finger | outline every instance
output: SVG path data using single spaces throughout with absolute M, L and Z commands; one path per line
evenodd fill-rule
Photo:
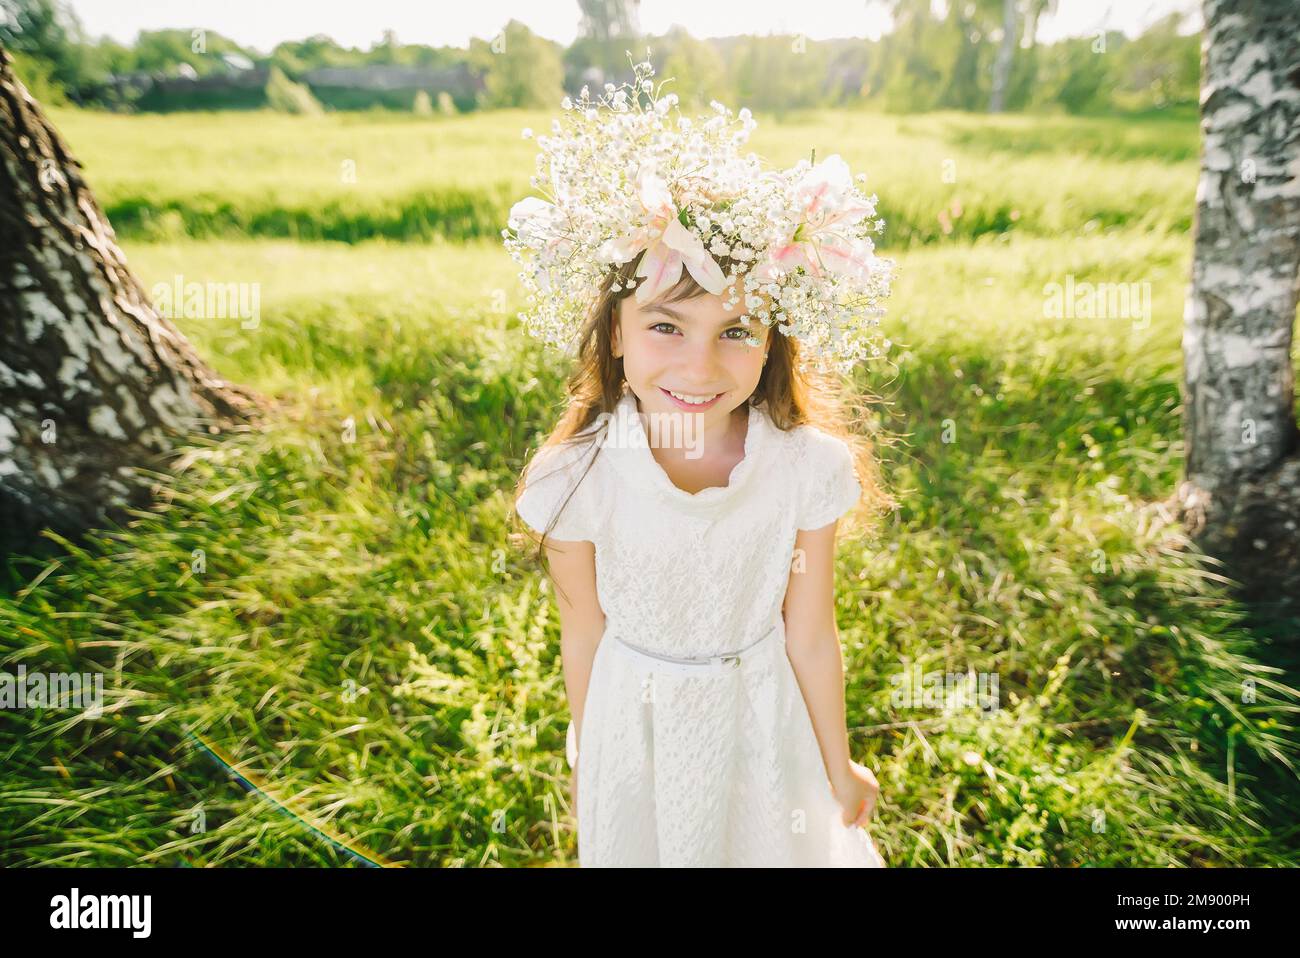
M 873 815 L 876 804 L 876 799 L 874 795 L 868 795 L 864 802 L 864 806 L 860 817 L 861 821 L 864 825 L 870 821 Z
M 855 827 L 861 824 L 863 811 L 866 800 L 864 799 L 862 803 L 860 803 L 857 810 L 848 823 L 851 827 Z

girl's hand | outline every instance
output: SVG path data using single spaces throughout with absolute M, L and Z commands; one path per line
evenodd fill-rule
M 839 781 L 832 783 L 832 790 L 843 811 L 842 823 L 849 827 L 858 827 L 866 824 L 872 816 L 880 788 L 871 770 L 860 764 L 850 760 L 848 769 Z

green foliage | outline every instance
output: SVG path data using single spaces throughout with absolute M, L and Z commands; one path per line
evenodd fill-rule
M 313 116 L 321 114 L 323 110 L 321 105 L 306 86 L 290 80 L 279 67 L 271 67 L 265 89 L 267 106 L 274 111 L 291 114 Z
M 53 66 L 46 60 L 38 59 L 20 51 L 16 51 L 11 54 L 13 61 L 13 69 L 16 76 L 24 85 L 32 96 L 44 105 L 55 106 L 67 104 L 68 100 L 65 89 L 53 75 Z
M 1104 101 L 1109 63 L 1102 54 L 1094 51 L 1095 40 L 1067 40 L 1061 46 L 1063 55 L 1057 63 L 1049 64 L 1044 80 L 1045 85 L 1054 91 L 1050 94 L 1052 101 L 1059 104 L 1072 113 L 1081 113 L 1096 110 Z M 1052 72 L 1053 67 L 1057 67 L 1057 73 Z
M 70 94 L 79 97 L 82 89 L 90 86 L 94 78 L 95 62 L 87 46 L 83 27 L 71 6 L 59 0 L 0 0 L 0 45 L 9 50 L 22 65 L 22 76 L 29 77 L 42 89 L 49 91 L 61 102 Z
M 50 75 L 78 101 L 122 106 L 106 82 L 110 72 L 158 71 L 172 76 L 183 63 L 202 76 L 225 70 L 222 54 L 237 53 L 299 81 L 317 67 L 358 68 L 382 63 L 469 72 L 484 88 L 460 84 L 455 94 L 457 110 L 512 108 L 555 109 L 565 90 L 575 95 L 583 84 L 619 83 L 630 77 L 629 49 L 639 61 L 648 46 L 661 78 L 676 77 L 671 87 L 687 110 L 703 112 L 711 99 L 784 117 L 791 112 L 850 105 L 903 113 L 943 110 L 987 111 L 1006 13 L 1002 0 L 934 5 L 928 0 L 890 0 L 894 30 L 877 42 L 854 39 L 812 41 L 800 34 L 696 39 L 677 26 L 661 37 L 599 39 L 581 38 L 563 50 L 512 19 L 491 39 L 473 38 L 469 50 L 403 43 L 390 31 L 368 50 L 344 48 L 324 34 L 278 44 L 266 58 L 212 31 L 170 29 L 141 32 L 130 49 L 106 40 L 88 42 L 62 0 L 3 0 L 26 16 L 27 30 L 8 44 L 50 64 Z M 1117 32 L 1013 49 L 1003 108 L 1008 111 L 1110 113 L 1196 106 L 1199 87 L 1199 35 L 1180 35 L 1181 16 L 1173 12 L 1133 40 Z M 316 86 L 313 95 L 330 109 L 360 111 L 375 107 L 409 112 L 414 92 Z M 245 94 L 233 89 L 215 92 L 198 104 L 173 90 L 143 98 L 138 107 L 150 110 L 248 108 Z M 1022 36 L 1047 5 L 1046 0 L 1017 0 L 1016 30 Z
M 785 36 L 744 37 L 737 38 L 728 53 L 731 85 L 736 91 L 736 101 L 726 104 L 734 110 L 743 104 L 755 110 L 781 111 L 813 108 L 828 102 L 824 89 L 825 65 L 830 48 L 817 43 Z
M 657 80 L 672 80 L 664 86 L 664 92 L 676 92 L 679 98 L 679 108 L 688 115 L 710 112 L 710 101 L 716 99 L 736 109 L 735 101 L 725 63 L 716 48 L 711 44 L 691 38 L 683 29 L 676 29 L 669 32 L 660 45 L 657 55 L 662 58 L 662 63 L 656 62 Z
M 479 105 L 486 108 L 555 108 L 563 96 L 562 82 L 563 72 L 558 46 L 536 35 L 525 25 L 512 19 L 498 36 L 487 42 L 472 40 L 470 52 L 471 60 L 484 75 L 485 85 Z
M 319 34 L 300 41 L 284 41 L 276 45 L 271 54 L 271 62 L 292 76 L 300 75 L 310 69 L 324 67 L 340 67 L 362 65 L 357 51 L 347 50 L 325 35 Z
M 221 53 L 245 53 L 236 43 L 216 32 L 197 29 L 167 29 L 139 32 L 132 48 L 134 61 L 130 69 L 174 75 L 179 64 L 187 64 L 200 76 L 226 72 Z

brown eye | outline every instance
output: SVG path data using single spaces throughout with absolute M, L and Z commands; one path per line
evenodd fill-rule
M 670 330 L 675 330 L 676 327 L 673 324 L 665 322 L 659 322 L 650 327 L 650 329 L 657 330 L 661 327 L 666 327 Z

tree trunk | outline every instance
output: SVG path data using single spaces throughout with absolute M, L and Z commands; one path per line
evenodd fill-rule
M 1187 472 L 1175 498 L 1191 535 L 1207 554 L 1223 561 L 1227 575 L 1242 585 L 1243 598 L 1294 610 L 1300 600 L 1300 436 L 1296 424 L 1292 342 L 1300 280 L 1300 4 L 1287 0 L 1240 4 L 1224 0 L 1206 0 L 1202 46 L 1201 128 L 1203 139 L 1191 280 L 1184 318 L 1185 383 L 1183 401 Z
M 1017 0 L 1004 0 L 1003 11 L 1003 32 L 994 65 L 989 112 L 998 113 L 1004 110 L 1006 89 L 1009 81 L 1011 64 L 1017 39 Z
M 169 320 L 159 315 L 127 265 L 112 230 L 63 140 L 14 74 L 10 54 L 0 46 L 0 314 L 0 549 L 28 552 L 44 526 L 69 536 L 124 518 L 126 507 L 143 507 L 151 497 L 151 482 L 135 468 L 160 471 L 168 454 L 198 428 L 213 434 L 254 416 L 268 400 L 220 379 L 199 357 Z

